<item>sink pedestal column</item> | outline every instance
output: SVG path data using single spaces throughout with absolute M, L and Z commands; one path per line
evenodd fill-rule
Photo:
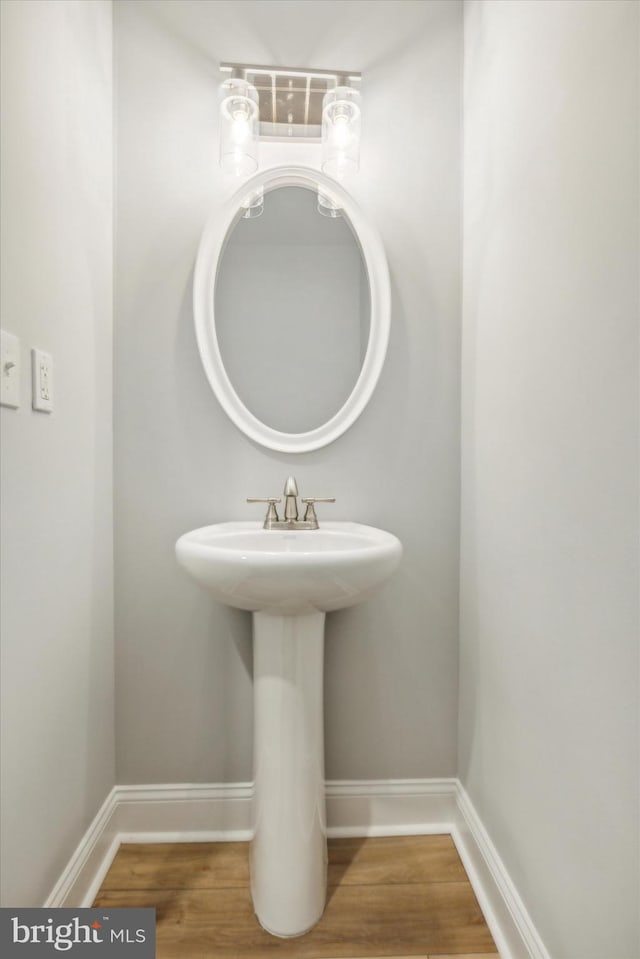
M 324 612 L 285 616 L 254 612 L 253 617 L 254 682 L 254 835 L 250 856 L 251 890 L 255 912 L 262 926 L 270 933 L 283 937 L 303 935 L 319 920 L 325 907 L 327 866 L 324 765 L 323 705 Z

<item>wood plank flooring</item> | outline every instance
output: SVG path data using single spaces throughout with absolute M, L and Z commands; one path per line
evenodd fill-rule
M 497 959 L 498 954 L 450 835 L 329 840 L 328 901 L 322 920 L 304 937 L 280 940 L 263 931 L 254 915 L 249 890 L 248 843 L 131 844 L 121 846 L 93 904 L 105 908 L 123 906 L 156 907 L 157 959 L 341 959 Z

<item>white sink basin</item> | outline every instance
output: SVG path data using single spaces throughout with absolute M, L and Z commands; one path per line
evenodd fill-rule
M 392 534 L 369 526 L 348 522 L 325 522 L 318 530 L 264 530 L 249 522 L 229 522 L 197 529 L 184 535 L 177 541 L 176 552 L 179 563 L 221 602 L 241 609 L 291 615 L 314 611 L 327 612 L 337 610 L 360 602 L 385 581 L 397 567 L 402 551 L 400 541 Z
M 348 522 L 327 522 L 312 530 L 265 530 L 250 522 L 230 522 L 199 528 L 180 537 L 176 544 L 177 561 L 220 602 L 253 612 L 254 734 L 254 761 L 253 838 L 250 857 L 252 902 L 261 925 L 276 936 L 301 936 L 318 921 L 325 907 L 327 870 L 323 727 L 324 614 L 362 601 L 385 582 L 399 564 L 403 546 L 394 535 L 372 527 Z

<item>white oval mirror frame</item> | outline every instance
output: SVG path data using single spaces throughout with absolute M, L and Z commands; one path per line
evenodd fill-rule
M 352 425 L 365 408 L 377 383 L 385 358 L 390 328 L 390 289 L 388 269 L 383 245 L 378 233 L 347 192 L 334 180 L 311 168 L 290 166 L 273 168 L 258 174 L 245 182 L 222 209 L 214 211 L 205 226 L 199 248 L 194 273 L 194 314 L 197 342 L 202 362 L 211 387 L 227 415 L 246 436 L 265 447 L 282 452 L 301 453 L 318 449 L 334 441 Z M 350 395 L 342 407 L 327 422 L 307 432 L 288 433 L 273 429 L 253 415 L 238 396 L 226 372 L 217 339 L 214 312 L 214 294 L 218 267 L 228 234 L 248 196 L 260 188 L 266 192 L 285 186 L 296 186 L 314 190 L 320 189 L 345 215 L 360 246 L 369 281 L 370 311 L 369 339 L 361 371 Z

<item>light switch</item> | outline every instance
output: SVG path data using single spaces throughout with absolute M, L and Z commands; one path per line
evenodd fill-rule
M 20 404 L 20 340 L 14 335 L 2 330 L 0 338 L 0 404 L 17 410 Z
M 33 348 L 31 352 L 32 362 L 32 406 L 34 410 L 50 413 L 53 408 L 53 361 L 51 356 L 43 351 Z

